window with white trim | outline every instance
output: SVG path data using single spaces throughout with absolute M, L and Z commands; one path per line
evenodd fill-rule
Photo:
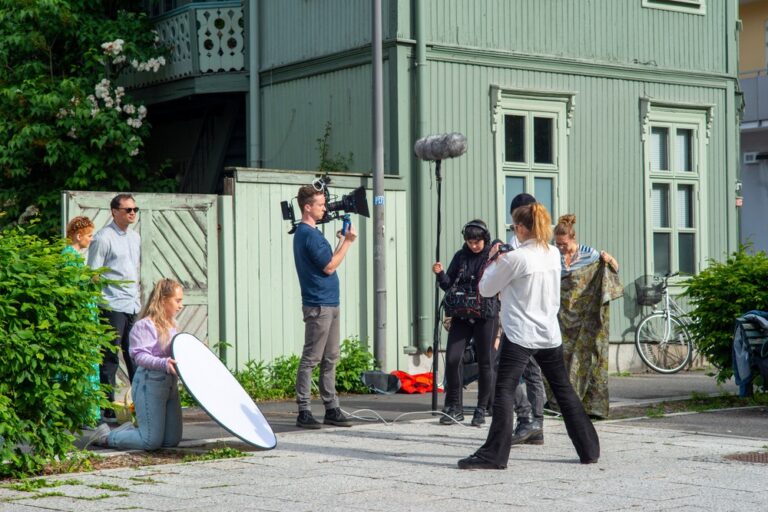
M 559 201 L 566 196 L 564 192 L 567 170 L 567 118 L 573 104 L 571 95 L 554 93 L 550 97 L 544 93 L 505 92 L 497 90 L 496 117 L 494 125 L 497 132 L 497 168 L 499 172 L 499 205 L 500 225 L 505 227 L 508 239 L 511 234 L 512 219 L 509 210 L 510 203 L 517 194 L 524 192 L 531 194 L 546 207 L 555 220 L 564 207 Z
M 706 12 L 705 0 L 642 0 L 642 7 L 659 9 L 670 10 L 687 13 L 704 15 Z
M 678 272 L 692 275 L 697 273 L 705 256 L 703 252 L 706 246 L 703 241 L 703 211 L 700 202 L 706 169 L 705 160 L 706 128 L 705 113 L 668 110 L 652 110 L 648 115 L 646 128 L 645 149 L 646 214 L 647 267 L 652 274 L 663 275 L 669 272 Z

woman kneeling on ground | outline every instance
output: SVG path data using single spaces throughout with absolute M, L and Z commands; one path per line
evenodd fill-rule
M 170 279 L 163 279 L 156 283 L 139 321 L 135 323 L 130 333 L 130 355 L 137 367 L 131 388 L 138 428 L 129 423 L 125 423 L 100 440 L 100 444 L 123 450 L 133 449 L 152 450 L 179 445 L 182 435 L 182 417 L 175 360 L 170 357 L 171 341 L 177 332 L 175 317 L 182 308 L 183 290 L 179 283 Z
M 585 464 L 597 462 L 600 452 L 598 436 L 571 384 L 564 364 L 562 342 L 557 316 L 560 302 L 560 254 L 554 246 L 548 245 L 552 235 L 550 215 L 542 204 L 536 203 L 515 209 L 513 213 L 513 226 L 521 246 L 516 250 L 505 253 L 497 258 L 498 246 L 492 247 L 489 257 L 492 261 L 487 267 L 479 284 L 479 292 L 486 297 L 501 294 L 501 323 L 503 332 L 494 403 L 494 413 L 486 442 L 472 455 L 458 462 L 459 469 L 503 469 L 507 467 L 513 435 L 513 397 L 523 371 L 531 356 L 537 361 L 560 406 L 568 435 L 575 447 L 581 462 Z

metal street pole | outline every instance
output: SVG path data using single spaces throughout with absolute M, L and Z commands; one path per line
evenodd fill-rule
M 373 100 L 372 108 L 373 130 L 372 158 L 373 162 L 373 188 L 374 202 L 373 206 L 374 246 L 374 338 L 373 343 L 375 359 L 380 363 L 382 370 L 386 371 L 386 278 L 385 255 L 386 249 L 384 232 L 385 228 L 384 187 L 383 98 L 382 41 L 381 0 L 372 0 L 373 11 L 372 22 L 372 78 Z

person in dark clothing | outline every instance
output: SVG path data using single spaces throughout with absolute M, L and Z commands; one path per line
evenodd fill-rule
M 452 318 L 447 341 L 445 370 L 446 382 L 446 393 L 441 424 L 450 424 L 463 421 L 462 382 L 462 360 L 465 349 L 474 337 L 478 363 L 478 400 L 471 424 L 478 427 L 484 423 L 494 384 L 494 344 L 498 327 L 499 300 L 495 297 L 485 298 L 480 297 L 477 287 L 488 259 L 490 247 L 490 235 L 486 223 L 477 219 L 466 224 L 462 230 L 465 244 L 454 256 L 446 272 L 440 262 L 434 263 L 433 269 L 440 287 L 446 292 L 446 314 Z

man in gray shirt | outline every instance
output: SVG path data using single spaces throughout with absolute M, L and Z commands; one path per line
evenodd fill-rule
M 122 349 L 130 380 L 132 381 L 135 369 L 129 354 L 129 334 L 140 307 L 139 285 L 140 251 L 140 236 L 133 230 L 129 229 L 130 224 L 136 223 L 138 210 L 131 194 L 119 194 L 112 199 L 110 204 L 113 221 L 98 231 L 94 237 L 88 252 L 88 265 L 92 268 L 108 267 L 110 269 L 102 275 L 111 280 L 130 281 L 119 285 L 108 285 L 103 288 L 102 292 L 109 308 L 102 310 L 102 314 L 116 331 L 116 336 L 112 343 Z M 116 387 L 116 375 L 119 365 L 118 353 L 109 351 L 103 354 L 103 360 L 100 369 L 100 383 Z M 115 412 L 109 409 L 103 412 L 104 421 L 115 422 Z M 113 390 L 108 397 L 111 402 L 115 399 Z

